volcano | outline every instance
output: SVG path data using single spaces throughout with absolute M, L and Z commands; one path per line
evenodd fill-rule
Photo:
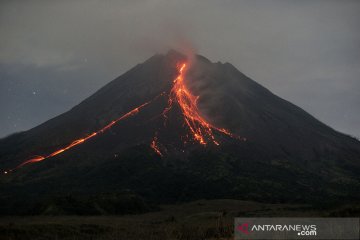
M 214 63 L 200 55 L 190 58 L 173 50 L 164 55 L 155 55 L 109 83 L 69 111 L 34 128 L 0 140 L 1 197 L 4 202 L 13 199 L 39 199 L 45 196 L 70 194 L 83 195 L 117 192 L 130 192 L 147 201 L 159 203 L 185 201 L 203 198 L 230 198 L 274 202 L 307 202 L 334 199 L 354 201 L 360 199 L 360 142 L 325 125 L 300 108 L 279 97 L 246 76 L 229 63 Z

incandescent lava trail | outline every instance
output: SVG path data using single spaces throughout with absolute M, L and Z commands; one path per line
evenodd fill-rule
M 221 144 L 216 139 L 214 133 L 217 132 L 239 140 L 241 138 L 231 133 L 227 130 L 223 128 L 219 128 L 209 123 L 206 119 L 202 117 L 198 108 L 197 103 L 199 97 L 192 94 L 184 82 L 186 69 L 189 65 L 186 63 L 182 63 L 178 65 L 178 74 L 173 83 L 173 85 L 168 95 L 168 106 L 162 111 L 162 115 L 167 121 L 167 114 L 172 108 L 175 103 L 177 103 L 181 110 L 184 124 L 189 130 L 191 139 L 205 146 L 209 143 L 217 145 Z M 14 168 L 3 172 L 6 174 L 31 163 L 36 163 L 60 154 L 106 131 L 120 121 L 129 117 L 137 114 L 140 110 L 154 101 L 159 97 L 166 95 L 162 93 L 150 101 L 142 104 L 113 121 L 108 124 L 99 130 L 83 138 L 77 139 L 72 142 L 68 145 L 53 152 L 47 155 L 38 155 L 30 159 L 23 162 Z M 163 156 L 160 150 L 157 136 L 152 139 L 150 146 L 159 156 Z
M 164 156 L 163 155 L 160 150 L 158 144 L 157 137 L 155 136 L 152 141 L 150 145 L 150 146 L 154 151 L 156 153 L 160 156 Z
M 90 134 L 90 135 L 86 136 L 86 137 L 75 140 L 65 147 L 57 150 L 53 152 L 48 155 L 42 156 L 39 155 L 32 158 L 23 162 L 14 168 L 3 172 L 6 174 L 24 166 L 25 165 L 42 161 L 60 154 L 78 145 L 83 143 L 92 138 L 104 132 L 120 121 L 137 114 L 143 108 L 148 105 L 155 100 L 160 96 L 164 94 L 160 94 L 160 95 L 151 100 L 151 101 L 144 103 L 128 112 L 115 120 L 114 120 L 99 130 Z
M 214 131 L 217 131 L 234 138 L 239 138 L 223 128 L 219 128 L 213 125 L 208 122 L 202 117 L 198 108 L 197 103 L 199 96 L 194 96 L 189 90 L 186 86 L 184 81 L 185 77 L 185 72 L 188 65 L 187 63 L 181 63 L 178 67 L 179 74 L 173 82 L 173 86 L 170 92 L 168 102 L 168 107 L 164 110 L 163 114 L 166 119 L 167 117 L 167 113 L 173 106 L 174 102 L 178 103 L 181 109 L 185 124 L 186 124 L 189 129 L 193 139 L 203 145 L 205 145 L 211 142 L 216 145 L 219 145 L 219 143 L 215 138 Z

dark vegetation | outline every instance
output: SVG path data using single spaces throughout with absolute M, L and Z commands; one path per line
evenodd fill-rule
M 130 214 L 152 211 L 160 204 L 179 203 L 191 201 L 204 198 L 209 199 L 219 199 L 223 198 L 249 200 L 267 203 L 306 203 L 311 205 L 315 208 L 332 208 L 336 206 L 357 202 L 359 194 L 356 188 L 352 189 L 345 183 L 338 183 L 320 182 L 316 175 L 309 174 L 303 167 L 280 162 L 271 162 L 267 165 L 256 158 L 262 159 L 259 150 L 254 155 L 251 145 L 243 144 L 242 156 L 238 156 L 229 149 L 224 149 L 220 152 L 212 150 L 195 151 L 190 154 L 187 161 L 177 159 L 167 162 L 163 160 L 152 151 L 148 146 L 142 145 L 127 149 L 122 153 L 118 153 L 119 160 L 108 159 L 94 169 L 69 162 L 66 168 L 58 169 L 58 164 L 63 164 L 62 160 L 51 162 L 42 162 L 28 168 L 28 173 L 13 174 L 10 182 L 1 185 L 0 208 L 0 214 L 5 215 L 47 215 L 85 215 Z M 47 174 L 34 177 L 34 173 L 46 168 Z M 23 183 L 26 178 L 31 178 L 31 183 Z M 304 179 L 301 183 L 297 179 Z
M 25 201 L 21 199 L 10 201 L 7 199 L 2 199 L 0 210 L 2 215 L 79 215 L 113 215 L 136 214 L 143 213 L 152 210 L 156 210 L 156 207 L 151 207 L 145 203 L 143 199 L 131 193 L 112 193 L 110 194 L 101 194 L 90 196 L 71 195 L 59 196 L 51 196 L 47 195 L 42 198 L 29 198 Z
M 139 239 L 160 240 L 169 239 L 185 239 L 189 240 L 208 239 L 233 239 L 234 217 L 272 217 L 276 216 L 283 217 L 312 217 L 316 216 L 321 217 L 331 216 L 335 217 L 342 216 L 358 216 L 359 212 L 359 206 L 351 205 L 321 209 L 315 209 L 308 205 L 282 204 L 269 204 L 246 201 L 230 200 L 222 199 L 224 200 L 201 200 L 184 204 L 170 205 L 162 205 L 158 210 L 146 213 L 134 215 L 112 216 L 48 216 L 4 217 L 0 218 L 0 239 L 11 239 L 15 240 L 30 239 L 97 239 L 95 240 L 124 239 L 132 240 Z

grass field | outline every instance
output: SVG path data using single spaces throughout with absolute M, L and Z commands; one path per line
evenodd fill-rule
M 257 217 L 276 216 L 291 217 L 352 215 L 359 215 L 359 207 L 341 208 L 333 210 L 317 210 L 305 205 L 267 204 L 246 201 L 232 200 L 201 200 L 179 205 L 163 205 L 159 211 L 136 215 L 110 216 L 28 216 L 24 217 L 16 216 L 0 217 L 0 240 L 7 239 L 70 239 L 74 240 L 83 239 L 103 240 L 116 239 L 145 239 L 149 240 L 162 239 L 187 239 L 191 240 L 208 239 L 233 239 L 233 227 L 234 217 L 243 217 L 248 216 Z

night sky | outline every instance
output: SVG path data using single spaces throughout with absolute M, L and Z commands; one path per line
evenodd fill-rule
M 244 73 L 276 94 L 296 104 L 335 129 L 360 138 L 360 0 L 340 0 L 250 0 L 246 1 L 234 0 L 202 0 L 176 1 L 172 0 L 82 1 L 15 1 L 1 0 L 0 5 L 0 137 L 31 128 L 66 111 L 127 70 L 156 53 L 164 53 L 171 48 L 182 49 L 192 49 L 213 61 L 230 62 Z

